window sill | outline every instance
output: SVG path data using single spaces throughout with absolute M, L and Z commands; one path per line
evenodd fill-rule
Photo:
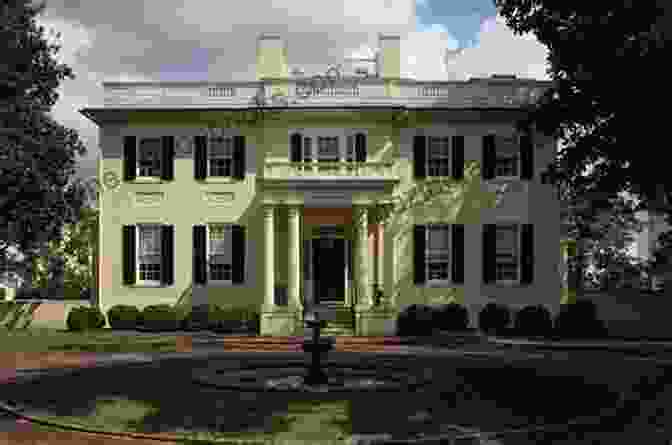
M 490 283 L 487 284 L 491 286 L 504 287 L 519 287 L 524 285 L 518 280 L 514 281 L 498 281 Z
M 144 183 L 159 183 L 163 182 L 161 178 L 162 177 L 158 177 L 152 176 L 154 177 L 149 177 L 141 176 L 143 177 L 138 176 L 133 180 L 128 182 L 137 184 Z
M 424 178 L 426 181 L 433 182 L 443 182 L 447 181 L 456 180 L 453 176 L 427 176 Z
M 486 180 L 486 181 L 491 182 L 502 182 L 519 181 L 523 181 L 520 176 L 498 176 L 491 179 Z
M 214 177 L 208 176 L 210 177 L 207 177 L 203 180 L 202 181 L 206 183 L 233 183 L 237 181 L 234 178 L 230 177 Z
M 463 284 L 454 283 L 450 281 L 445 280 L 443 281 L 429 281 L 425 283 L 425 287 L 428 288 L 438 288 L 451 287 L 462 286 Z
M 155 282 L 139 281 L 141 282 L 137 282 L 134 284 L 129 286 L 129 287 L 138 288 L 148 288 L 167 287 L 171 287 L 168 285 L 164 285 L 163 283 L 159 282 Z
M 208 280 L 207 283 L 198 285 L 198 286 L 205 287 L 232 287 L 234 282 L 230 281 L 218 281 Z

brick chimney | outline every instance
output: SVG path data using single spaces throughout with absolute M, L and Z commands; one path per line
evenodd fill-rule
M 257 57 L 256 61 L 257 65 L 257 80 L 264 78 L 284 78 L 289 77 L 287 61 L 287 51 L 285 43 L 279 35 L 273 34 L 262 34 L 258 37 L 257 46 Z

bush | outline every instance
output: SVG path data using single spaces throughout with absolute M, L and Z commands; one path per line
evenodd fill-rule
M 147 330 L 156 331 L 173 331 L 179 329 L 179 322 L 175 308 L 167 304 L 159 304 L 155 305 L 150 305 L 144 308 L 142 312 L 142 327 Z
M 66 322 L 68 329 L 72 331 L 82 331 L 92 329 L 99 329 L 105 327 L 105 318 L 103 313 L 97 308 L 78 306 L 69 311 Z
M 198 305 L 192 307 L 191 311 L 187 314 L 181 322 L 182 329 L 189 330 L 197 330 L 207 328 L 209 325 L 210 317 L 209 315 L 211 310 L 210 305 L 206 304 Z
M 553 321 L 549 310 L 542 305 L 530 305 L 522 308 L 516 313 L 514 327 L 516 334 L 524 336 L 533 337 L 539 336 L 546 337 L 551 334 L 553 326 Z
M 597 317 L 597 309 L 595 304 L 591 301 L 587 299 L 579 299 L 573 304 L 563 305 L 554 322 L 554 331 L 555 335 L 561 338 L 602 338 L 607 336 L 607 330 L 604 322 Z
M 435 328 L 452 331 L 463 331 L 467 329 L 469 325 L 469 313 L 466 307 L 455 303 L 446 304 L 434 310 L 434 318 L 433 323 Z
M 488 303 L 481 311 L 479 314 L 479 328 L 484 332 L 490 334 L 502 334 L 508 326 L 511 320 L 509 308 L 505 305 L 497 303 Z
M 435 316 L 434 311 L 430 306 L 424 305 L 413 304 L 401 312 L 397 319 L 397 336 L 416 336 L 431 335 L 433 330 L 433 323 Z
M 136 306 L 119 304 L 112 307 L 108 310 L 108 321 L 112 329 L 136 329 L 140 321 L 140 311 Z
M 210 329 L 220 332 L 227 333 L 232 333 L 247 332 L 257 328 L 259 317 L 256 310 L 248 307 L 234 307 L 222 308 L 218 306 L 214 306 L 210 313 Z

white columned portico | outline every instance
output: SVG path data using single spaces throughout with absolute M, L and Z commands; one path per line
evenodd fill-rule
M 263 209 L 264 217 L 264 261 L 265 265 L 264 276 L 264 311 L 269 312 L 273 311 L 275 305 L 274 298 L 275 275 L 274 254 L 274 233 L 275 229 L 274 224 L 274 216 L 275 206 L 271 205 L 265 205 Z
M 295 309 L 300 309 L 302 305 L 300 298 L 300 238 L 300 208 L 296 205 L 290 205 L 288 208 L 288 248 L 289 252 L 288 261 L 288 303 Z
M 371 299 L 372 295 L 370 271 L 371 255 L 370 257 L 368 238 L 368 208 L 365 206 L 356 206 L 354 212 L 357 235 L 357 261 L 356 274 L 358 294 L 357 306 L 361 308 L 366 308 L 371 307 L 372 303 Z

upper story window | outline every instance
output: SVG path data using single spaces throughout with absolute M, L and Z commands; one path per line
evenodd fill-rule
M 209 139 L 208 150 L 208 176 L 218 177 L 233 176 L 233 137 L 213 137 Z
M 161 138 L 141 138 L 138 148 L 138 156 L 137 175 L 141 177 L 157 177 L 161 176 L 162 149 Z
M 365 162 L 367 157 L 366 142 L 366 133 L 363 131 L 310 129 L 290 133 L 290 158 L 291 162 L 303 162 L 320 161 L 327 162 L 348 161 Z
M 519 276 L 519 269 L 518 271 L 520 250 L 519 245 L 519 224 L 496 224 L 496 262 L 495 277 L 498 282 L 514 282 L 518 280 Z
M 509 137 L 507 138 L 499 138 L 498 143 L 496 146 L 495 171 L 495 177 L 518 177 L 519 175 L 520 149 L 518 139 L 517 137 Z
M 210 224 L 208 228 L 208 281 L 230 282 L 232 279 L 232 257 L 231 252 L 232 248 L 231 237 L 231 226 L 224 224 Z
M 430 136 L 428 139 L 427 168 L 427 176 L 450 176 L 449 160 L 450 160 L 450 137 L 434 137 Z
M 137 270 L 139 282 L 159 284 L 161 281 L 161 226 L 155 225 L 138 225 L 138 243 L 137 260 L 138 268 Z

